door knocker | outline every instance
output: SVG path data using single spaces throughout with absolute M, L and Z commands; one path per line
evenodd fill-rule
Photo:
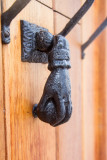
M 71 67 L 70 62 L 70 53 L 69 46 L 68 42 L 65 37 L 77 23 L 90 7 L 94 0 L 87 0 L 83 6 L 80 9 L 68 23 L 65 27 L 58 35 L 54 36 L 46 29 L 30 23 L 26 21 L 21 21 L 21 30 L 22 36 L 21 34 L 22 42 L 22 61 L 24 62 L 41 63 L 48 63 L 48 68 L 51 72 L 48 78 L 44 88 L 43 94 L 41 98 L 39 103 L 34 105 L 33 110 L 33 115 L 35 118 L 37 117 L 41 120 L 55 127 L 62 124 L 66 122 L 70 119 L 72 111 L 71 92 L 71 88 L 69 74 L 68 69 Z
M 38 49 L 42 49 L 47 53 L 48 57 L 48 68 L 51 72 L 50 76 L 48 78 L 47 82 L 46 82 L 42 97 L 38 105 L 35 105 L 33 109 L 33 113 L 34 117 L 38 116 L 41 120 L 50 124 L 55 127 L 56 126 L 57 126 L 68 121 L 71 115 L 72 111 L 71 93 L 71 89 L 69 75 L 68 70 L 71 66 L 70 65 L 70 54 L 69 45 L 67 41 L 63 36 L 59 35 L 53 37 L 53 36 L 50 37 L 47 35 L 51 33 L 49 33 L 44 31 L 40 31 L 37 35 L 37 39 L 38 43 L 37 45 Z M 46 45 L 50 43 L 50 47 L 49 45 Z
M 86 1 L 76 14 L 73 16 L 65 27 L 60 33 L 55 36 L 54 36 L 46 29 L 42 27 L 30 23 L 26 21 L 21 20 L 21 38 L 22 54 L 21 56 L 22 62 L 43 63 L 48 63 L 48 68 L 51 72 L 48 78 L 44 88 L 43 94 L 38 104 L 34 105 L 33 110 L 33 116 L 38 118 L 54 127 L 62 124 L 66 122 L 70 119 L 72 111 L 71 92 L 71 88 L 69 74 L 68 69 L 71 67 L 70 62 L 70 53 L 69 46 L 68 42 L 65 37 L 72 29 L 83 16 L 91 6 L 94 1 L 95 0 L 86 0 Z M 17 0 L 18 2 L 21 0 Z M 29 3 L 30 0 L 28 0 Z M 25 7 L 25 2 L 24 5 Z M 4 23 L 3 19 L 2 20 Z M 3 24 L 2 27 L 3 29 Z

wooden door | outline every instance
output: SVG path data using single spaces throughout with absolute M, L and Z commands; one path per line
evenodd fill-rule
M 11 43 L 8 45 L 3 45 L 3 58 L 4 78 L 5 78 L 4 82 L 5 98 L 4 96 L 5 106 L 5 118 L 6 144 L 6 155 L 8 160 L 12 159 L 13 160 L 31 160 L 29 159 L 36 160 L 43 159 L 45 160 L 56 159 L 56 148 L 55 129 L 44 123 L 43 123 L 38 119 L 34 119 L 32 116 L 32 108 L 33 104 L 38 103 L 39 100 L 42 94 L 43 88 L 49 73 L 47 69 L 47 65 L 39 64 L 33 64 L 25 63 L 21 62 L 21 41 L 20 20 L 23 19 L 32 22 L 49 29 L 50 32 L 53 33 L 53 11 L 47 8 L 39 3 L 35 1 L 31 1 L 27 7 L 15 18 L 11 24 Z M 3 1 L 3 8 L 4 12 L 9 6 L 11 6 L 14 0 Z
M 98 116 L 98 100 L 97 103 L 97 109 L 93 108 L 95 101 L 93 91 L 97 89 L 97 93 L 102 94 L 103 91 L 107 91 L 103 86 L 103 90 L 98 90 L 100 80 L 93 76 L 93 66 L 95 70 L 98 64 L 94 65 L 96 60 L 92 55 L 95 51 L 91 48 L 91 55 L 89 53 L 89 49 L 84 61 L 81 60 L 81 45 L 88 37 L 87 32 L 84 33 L 84 28 L 86 24 L 88 25 L 87 19 L 91 19 L 87 13 L 87 18 L 82 21 L 79 22 L 66 38 L 68 39 L 70 45 L 71 55 L 71 63 L 72 67 L 69 72 L 71 81 L 72 93 L 73 113 L 69 122 L 59 127 L 54 128 L 47 124 L 42 122 L 38 119 L 34 119 L 32 116 L 32 110 L 33 104 L 38 103 L 41 97 L 45 83 L 50 72 L 47 69 L 47 64 L 34 64 L 21 62 L 21 39 L 20 20 L 26 20 L 30 22 L 46 28 L 53 34 L 57 34 L 65 25 L 81 6 L 81 0 L 32 0 L 19 14 L 12 22 L 10 27 L 11 29 L 11 43 L 7 45 L 0 44 L 0 92 L 0 160 L 71 160 L 106 160 L 106 140 L 105 125 L 106 119 L 104 114 L 106 106 L 106 102 L 104 101 L 101 117 Z M 1 8 L 0 12 L 4 12 L 12 5 L 15 0 L 0 0 Z M 95 12 L 95 7 L 99 8 L 100 4 L 96 2 L 90 12 L 94 23 L 96 19 L 92 17 Z M 95 122 L 102 124 L 102 130 L 99 129 Z M 90 82 L 86 82 L 89 75 L 91 77 Z M 103 70 L 105 75 L 105 61 Z M 93 83 L 93 80 L 97 80 L 97 83 Z M 97 157 L 95 149 L 97 145 Z M 94 30 L 93 24 L 90 28 Z M 105 12 L 103 9 L 103 13 L 105 17 Z M 100 156 L 100 150 L 103 158 Z M 103 75 L 101 71 L 99 75 Z M 103 81 L 106 82 L 104 76 Z M 91 63 L 91 68 L 88 67 Z M 104 53 L 105 50 L 101 49 Z M 101 98 L 99 102 L 102 102 Z M 93 119 L 95 115 L 96 119 Z M 97 139 L 100 138 L 100 141 Z
M 83 122 L 83 146 L 84 144 L 83 154 L 84 160 L 106 160 L 107 158 L 107 38 L 107 28 L 104 29 L 104 30 L 95 40 L 86 50 L 86 54 L 85 58 L 82 62 L 82 75 L 83 79 L 82 88 L 82 94 L 83 100 L 82 98 L 83 116 L 82 114 Z M 94 2 L 94 4 L 84 18 L 83 17 L 82 24 L 82 42 L 85 42 L 104 20 L 106 17 L 106 0 L 100 1 L 99 0 Z
M 78 23 L 75 27 L 66 38 L 68 39 L 70 45 L 71 55 L 71 66 L 70 73 L 72 94 L 73 112 L 72 117 L 68 123 L 56 128 L 57 136 L 57 145 L 58 149 L 57 154 L 57 159 L 60 160 L 82 160 L 82 112 L 81 93 L 81 80 L 82 76 L 81 71 L 81 64 L 82 62 L 80 56 L 81 58 L 81 52 L 80 48 L 81 40 L 81 25 L 79 24 Z M 64 29 L 65 24 L 69 21 L 69 18 L 67 18 L 64 16 L 72 17 L 77 11 L 80 7 L 81 5 L 81 1 L 74 1 L 69 0 L 65 1 L 59 0 L 55 0 L 54 3 L 54 8 L 60 12 L 64 14 L 63 16 L 57 13 L 54 13 L 55 21 L 55 34 L 60 32 L 63 27 Z

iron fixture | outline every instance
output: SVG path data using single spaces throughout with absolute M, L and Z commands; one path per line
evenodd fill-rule
M 34 105 L 33 110 L 33 115 L 35 118 L 37 117 L 43 121 L 55 127 L 62 124 L 66 122 L 70 119 L 72 111 L 71 92 L 71 88 L 69 74 L 68 69 L 71 67 L 70 62 L 70 54 L 69 45 L 65 37 L 79 21 L 90 7 L 94 1 L 95 0 L 87 0 L 80 9 L 68 23 L 65 27 L 60 33 L 55 36 L 54 36 L 46 29 L 30 23 L 26 21 L 21 21 L 21 28 L 22 32 L 21 36 L 22 40 L 22 61 L 24 62 L 43 63 L 47 63 L 48 61 L 48 68 L 51 72 L 48 78 L 44 88 L 43 94 L 38 104 Z
M 70 62 L 70 53 L 68 41 L 64 38 L 73 28 L 83 16 L 91 6 L 93 4 L 94 0 L 86 0 L 86 1 L 76 14 L 70 20 L 65 27 L 60 33 L 55 36 L 54 36 L 46 29 L 42 27 L 30 23 L 26 21 L 21 21 L 21 38 L 22 50 L 22 54 L 21 58 L 23 62 L 45 63 L 48 63 L 48 68 L 51 72 L 47 81 L 44 88 L 43 94 L 39 103 L 33 106 L 33 115 L 34 117 L 38 117 L 43 121 L 55 127 L 56 126 L 60 125 L 66 122 L 70 119 L 72 111 L 71 92 L 71 88 L 69 74 L 68 69 L 71 67 Z M 2 42 L 8 44 L 10 41 L 10 24 L 11 22 L 14 18 L 30 1 L 31 0 L 16 0 L 16 1 L 6 12 L 2 14 Z
M 81 50 L 82 55 L 81 56 L 83 60 L 85 56 L 85 53 L 84 52 L 87 47 L 94 41 L 105 28 L 107 25 L 107 17 L 97 29 L 90 37 L 90 38 L 82 45 Z
M 1 18 L 1 27 L 2 39 L 2 43 L 7 44 L 11 43 L 10 42 L 10 26 L 11 22 L 20 12 L 31 0 L 16 0 L 14 3 L 6 12 L 2 13 Z M 87 11 L 90 7 L 94 1 L 95 0 L 86 0 L 86 2 L 84 4 L 80 9 L 69 22 L 64 29 L 60 34 L 64 36 L 66 36 L 75 25 L 80 19 Z
M 2 13 L 1 18 L 1 27 L 2 39 L 2 43 L 6 44 L 10 43 L 10 25 L 12 20 L 16 17 L 19 12 L 20 14 L 20 11 L 32 0 L 16 0 L 14 3 L 6 12 Z

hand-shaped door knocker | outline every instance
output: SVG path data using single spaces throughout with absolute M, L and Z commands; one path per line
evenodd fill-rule
M 44 49 L 42 50 L 46 52 L 47 52 L 49 64 L 48 62 L 48 68 L 51 72 L 51 73 L 45 85 L 45 86 L 42 97 L 39 103 L 39 104 L 34 106 L 33 113 L 34 117 L 38 116 L 41 120 L 50 124 L 53 126 L 57 126 L 68 121 L 71 115 L 72 111 L 71 93 L 71 89 L 69 75 L 68 70 L 70 67 L 70 54 L 69 45 L 67 41 L 64 37 L 60 35 L 53 37 L 51 34 L 44 31 L 40 31 L 37 35 L 37 37 L 36 38 L 38 43 L 37 46 L 38 49 Z M 50 42 L 51 48 L 50 47 L 48 48 Z M 45 47 L 46 50 L 44 50 Z
M 44 88 L 43 94 L 38 104 L 34 105 L 33 110 L 33 115 L 34 117 L 38 117 L 43 121 L 55 127 L 66 122 L 70 119 L 72 111 L 71 92 L 71 88 L 69 74 L 68 70 L 70 67 L 70 54 L 69 45 L 65 37 L 71 30 L 90 7 L 94 0 L 87 0 L 84 4 L 80 9 L 68 23 L 65 27 L 58 35 L 54 36 L 50 33 L 49 33 L 47 29 L 38 26 L 25 21 L 21 21 L 22 39 L 22 60 L 23 62 L 46 63 L 48 62 L 48 68 L 51 72 L 51 73 L 48 78 Z
M 33 107 L 33 116 L 35 117 L 39 117 L 42 121 L 46 122 L 55 127 L 59 125 L 68 121 L 71 115 L 72 111 L 71 92 L 71 88 L 68 69 L 70 68 L 70 52 L 68 43 L 65 37 L 72 29 L 83 16 L 91 6 L 93 4 L 94 0 L 86 0 L 82 7 L 79 10 L 70 20 L 65 27 L 58 35 L 54 36 L 50 33 L 49 33 L 47 29 L 41 27 L 34 24 L 32 24 L 26 21 L 21 21 L 21 34 L 22 52 L 21 59 L 23 62 L 44 63 L 48 63 L 48 68 L 51 72 L 45 86 L 42 97 L 41 96 L 40 102 Z M 31 0 L 20 0 L 16 0 L 14 4 L 4 13 L 3 13 L 1 18 L 2 24 L 2 42 L 6 44 L 10 43 L 10 24 L 11 22 L 15 17 Z

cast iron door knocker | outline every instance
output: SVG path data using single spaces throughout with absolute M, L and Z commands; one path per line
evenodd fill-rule
M 60 125 L 66 122 L 70 119 L 72 111 L 71 92 L 71 87 L 68 69 L 71 67 L 70 62 L 70 53 L 69 46 L 68 42 L 65 37 L 72 29 L 88 10 L 94 1 L 95 0 L 86 0 L 86 1 L 76 14 L 70 20 L 63 30 L 58 34 L 55 36 L 48 32 L 48 30 L 39 26 L 30 23 L 26 21 L 21 21 L 21 35 L 22 51 L 22 55 L 21 57 L 23 62 L 42 63 L 48 63 L 48 68 L 51 72 L 48 78 L 44 88 L 43 94 L 38 104 L 34 105 L 33 110 L 33 115 L 34 117 L 38 117 L 43 121 L 55 127 L 56 126 Z M 25 7 L 30 0 L 23 0 L 23 2 L 20 1 L 22 0 L 16 0 L 16 1 L 13 5 L 7 12 L 2 15 L 2 39 L 4 43 L 9 43 L 10 41 L 9 27 L 10 23 L 15 16 Z M 8 20 L 8 25 L 6 22 L 5 24 L 6 17 L 4 16 L 8 14 L 12 15 L 11 16 L 11 19 Z M 14 7 L 16 7 L 16 9 L 14 12 Z M 13 10 L 13 15 L 12 13 Z M 7 33 L 8 30 L 8 35 Z
M 50 37 L 50 33 L 44 31 L 40 31 L 37 35 L 37 37 L 36 37 L 38 44 L 37 42 L 38 49 L 42 50 L 47 53 L 48 57 L 48 68 L 51 72 L 50 76 L 48 78 L 44 89 L 43 94 L 39 103 L 39 104 L 34 106 L 33 113 L 34 117 L 38 116 L 41 120 L 50 124 L 53 126 L 55 126 L 59 125 L 68 121 L 71 116 L 72 111 L 71 92 L 71 88 L 68 70 L 71 66 L 70 65 L 70 54 L 69 45 L 67 41 L 63 36 L 59 35 L 53 37 L 52 34 Z M 49 33 L 49 37 L 48 35 Z M 50 46 L 49 44 L 50 42 Z

